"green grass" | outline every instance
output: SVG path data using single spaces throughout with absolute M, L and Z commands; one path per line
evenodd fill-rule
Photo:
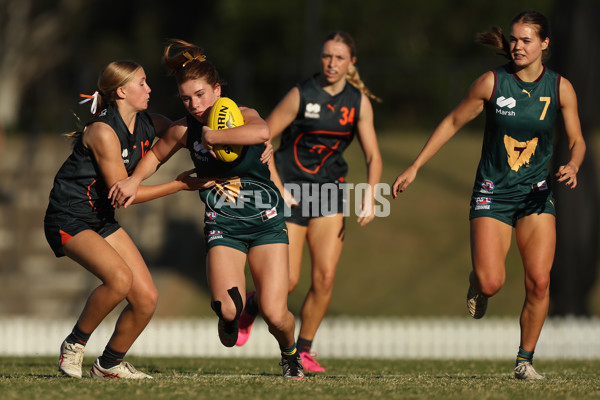
M 600 399 L 600 361 L 536 361 L 536 368 L 547 377 L 544 381 L 531 382 L 517 381 L 512 376 L 513 360 L 455 361 L 425 360 L 355 360 L 321 359 L 328 369 L 328 373 L 310 374 L 302 381 L 283 381 L 277 359 L 240 359 L 130 358 L 136 366 L 156 377 L 151 381 L 99 381 L 86 378 L 80 380 L 57 376 L 55 358 L 6 358 L 0 358 L 0 398 L 5 399 L 93 399 L 117 397 L 123 399 L 141 398 L 148 399 L 287 399 L 291 398 L 324 399 L 421 399 L 425 398 L 458 399 Z M 92 360 L 86 358 L 84 366 L 89 369 Z

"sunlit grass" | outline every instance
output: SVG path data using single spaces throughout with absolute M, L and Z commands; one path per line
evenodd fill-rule
M 547 377 L 544 381 L 530 382 L 518 381 L 512 377 L 513 360 L 465 360 L 447 361 L 425 360 L 354 360 L 320 359 L 327 368 L 327 373 L 307 373 L 307 377 L 301 382 L 283 380 L 277 359 L 242 359 L 130 358 L 136 367 L 153 375 L 155 380 L 137 381 L 94 380 L 90 378 L 72 379 L 57 375 L 55 358 L 0 358 L 2 369 L 0 376 L 0 399 L 45 399 L 62 398 L 95 399 L 116 396 L 120 398 L 169 399 L 223 399 L 227 398 L 268 399 L 308 398 L 315 399 L 425 398 L 488 399 L 508 398 L 555 399 L 584 399 L 600 398 L 600 361 L 537 361 L 536 368 Z M 89 369 L 92 359 L 85 359 L 84 366 Z

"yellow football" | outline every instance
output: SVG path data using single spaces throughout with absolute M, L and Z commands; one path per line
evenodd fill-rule
M 207 124 L 210 129 L 217 130 L 222 130 L 244 125 L 244 120 L 241 112 L 236 103 L 228 97 L 220 97 L 214 104 L 210 111 Z M 215 145 L 213 149 L 218 159 L 225 162 L 231 162 L 237 159 L 243 151 L 243 145 Z

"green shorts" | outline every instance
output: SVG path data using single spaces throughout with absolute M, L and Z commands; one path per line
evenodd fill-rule
M 231 232 L 215 225 L 207 226 L 204 231 L 207 251 L 216 246 L 227 246 L 238 250 L 246 254 L 251 247 L 268 244 L 280 243 L 289 244 L 287 229 L 285 222 L 281 221 L 256 231 L 248 232 Z
M 517 220 L 529 215 L 547 213 L 556 216 L 555 207 L 555 200 L 551 190 L 544 190 L 540 191 L 533 191 L 525 195 L 511 197 L 507 197 L 490 195 L 483 195 L 480 193 L 473 193 L 470 204 L 470 219 L 481 217 L 488 217 L 496 219 L 506 223 L 512 226 L 516 225 Z

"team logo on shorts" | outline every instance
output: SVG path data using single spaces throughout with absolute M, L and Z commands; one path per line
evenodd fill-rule
M 217 239 L 223 239 L 223 231 L 217 230 L 210 230 L 208 233 L 207 237 L 207 242 L 210 242 Z
M 543 181 L 536 183 L 532 185 L 532 190 L 535 191 L 541 191 L 548 190 L 548 185 L 545 179 Z
M 484 209 L 489 210 L 492 202 L 492 198 L 486 197 L 478 197 L 474 199 L 475 205 L 474 210 L 480 210 Z
M 264 221 L 266 221 L 276 216 L 277 216 L 277 211 L 275 207 L 269 210 L 266 210 L 261 213 L 262 219 Z
M 493 194 L 494 188 L 495 190 L 495 186 L 494 182 L 488 179 L 484 179 L 481 185 L 481 189 L 480 192 L 486 194 Z

